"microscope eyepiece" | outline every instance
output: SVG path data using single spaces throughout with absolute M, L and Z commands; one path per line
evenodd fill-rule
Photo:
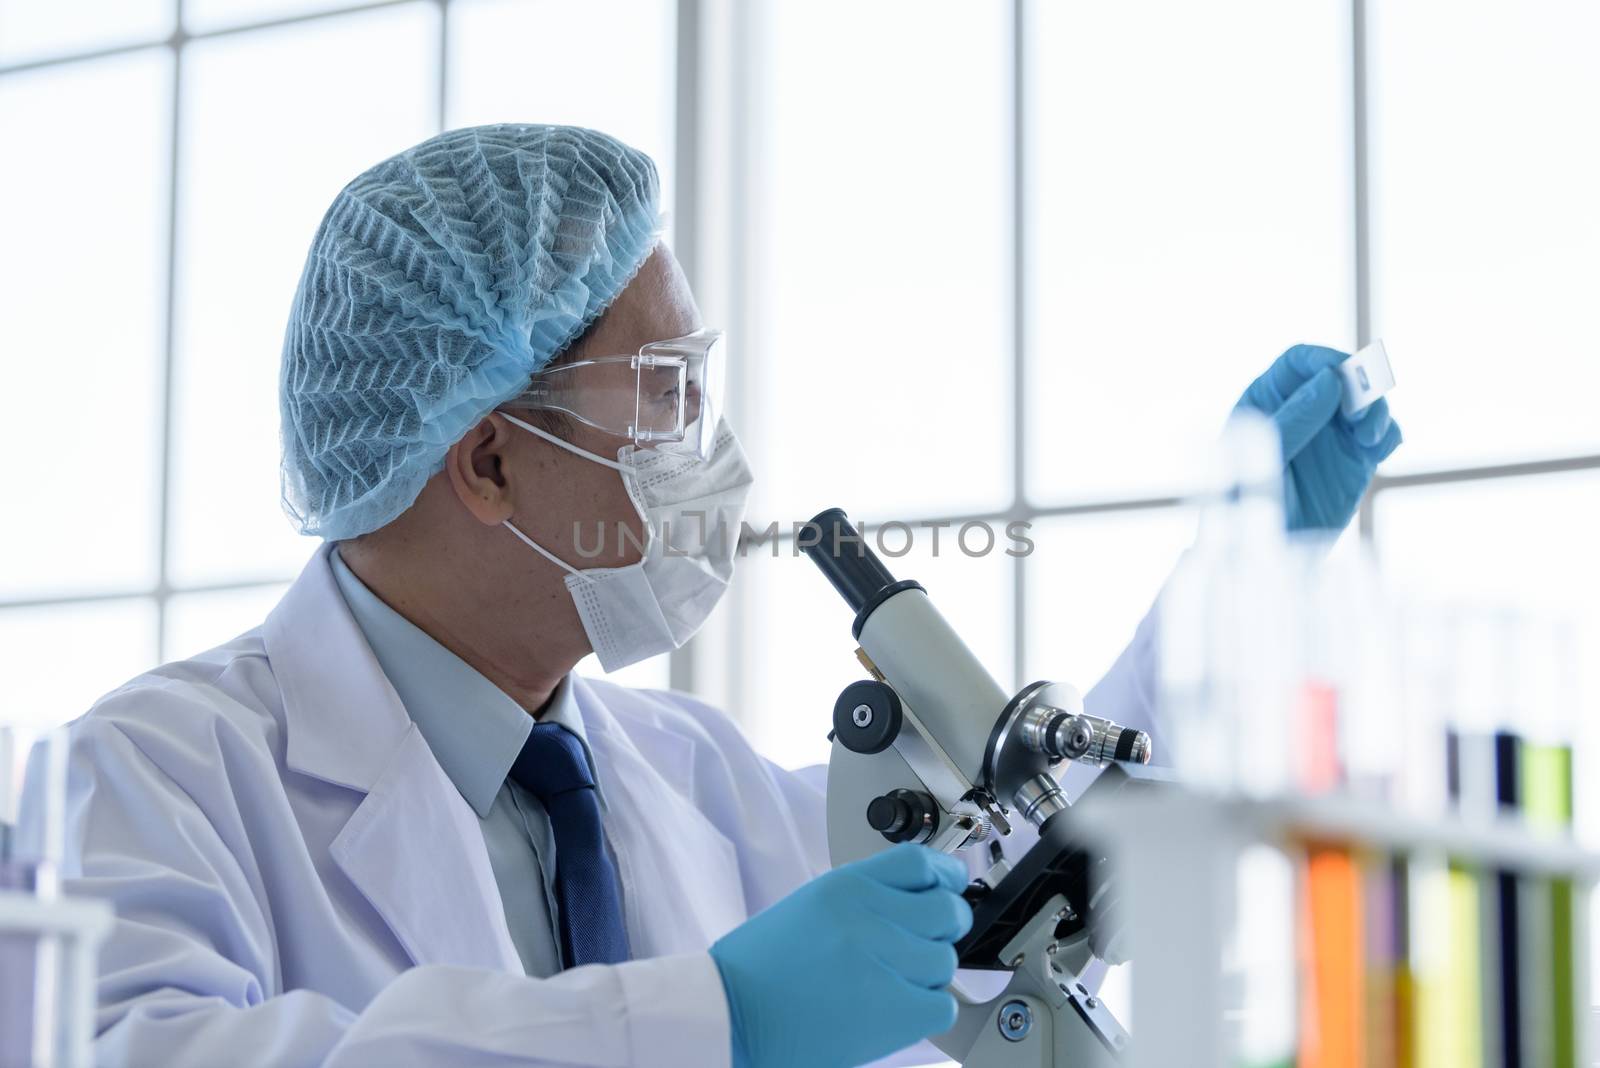
M 813 517 L 797 538 L 797 546 L 806 553 L 855 612 L 859 612 L 873 596 L 896 580 L 865 542 L 842 509 L 830 508 Z
M 813 517 L 796 537 L 796 546 L 813 561 L 856 614 L 852 632 L 858 639 L 866 619 L 876 607 L 893 594 L 909 589 L 922 589 L 921 584 L 911 580 L 896 580 L 841 509 L 830 508 Z

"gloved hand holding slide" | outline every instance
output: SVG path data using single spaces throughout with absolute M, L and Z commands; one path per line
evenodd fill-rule
M 1285 507 L 1289 530 L 1342 531 L 1353 517 L 1378 465 L 1402 443 L 1401 431 L 1392 418 L 1383 394 L 1394 386 L 1394 377 L 1381 342 L 1375 342 L 1353 356 L 1332 348 L 1299 344 L 1287 350 L 1247 388 L 1238 405 L 1268 414 L 1280 432 L 1285 464 Z

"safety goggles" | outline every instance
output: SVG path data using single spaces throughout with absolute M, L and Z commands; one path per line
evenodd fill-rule
M 693 454 L 707 460 L 710 456 L 721 411 L 723 380 L 722 331 L 703 329 L 687 336 L 649 343 L 633 355 L 598 356 L 559 364 L 534 374 L 529 388 L 505 404 L 510 408 L 560 412 L 594 428 L 628 440 L 638 447 Z

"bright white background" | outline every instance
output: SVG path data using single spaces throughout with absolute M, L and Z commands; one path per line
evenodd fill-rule
M 761 475 L 752 520 L 790 522 L 836 504 L 865 519 L 1030 521 L 1037 548 L 1027 559 L 931 552 L 925 538 L 894 569 L 922 581 L 1003 682 L 1051 675 L 1090 685 L 1129 636 L 1191 532 L 1176 498 L 1188 467 L 1251 377 L 1290 343 L 1387 339 L 1401 382 L 1393 403 L 1409 438 L 1364 511 L 1362 527 L 1404 590 L 1551 607 L 1587 620 L 1600 592 L 1595 559 L 1600 375 L 1600 8 L 1586 0 L 1266 0 L 972 3 L 968 0 L 419 0 L 340 7 L 322 0 L 186 0 L 0 1 L 1 352 L 9 397 L 0 442 L 11 493 L 0 535 L 0 706 L 62 720 L 141 669 L 255 626 L 314 546 L 293 534 L 277 506 L 277 364 L 288 303 L 316 221 L 339 187 L 365 167 L 445 127 L 493 121 L 562 121 L 602 127 L 648 150 L 660 163 L 674 240 L 712 322 L 728 326 L 736 355 L 735 418 Z M 787 542 L 748 561 L 734 595 L 688 652 L 631 670 L 631 680 L 691 687 L 731 709 L 765 751 L 786 765 L 820 758 L 833 694 L 855 674 L 846 610 Z

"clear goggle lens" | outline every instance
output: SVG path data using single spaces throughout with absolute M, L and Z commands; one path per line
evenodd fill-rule
M 689 453 L 709 459 L 721 410 L 721 392 L 723 383 L 721 331 L 703 330 L 691 335 L 645 345 L 637 355 L 593 357 L 562 364 L 535 374 L 529 389 L 506 404 L 513 409 L 557 411 L 642 448 Z

